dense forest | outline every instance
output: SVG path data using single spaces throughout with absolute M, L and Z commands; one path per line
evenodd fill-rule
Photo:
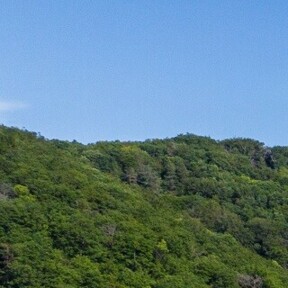
M 100 142 L 86 145 L 73 141 L 48 140 L 36 133 L 0 126 L 0 287 L 18 288 L 23 287 L 71 288 L 82 287 L 117 288 L 133 287 L 138 288 L 222 288 L 288 288 L 288 147 L 268 147 L 256 140 L 240 138 L 217 141 L 210 138 L 187 134 L 168 139 L 147 140 L 143 142 Z

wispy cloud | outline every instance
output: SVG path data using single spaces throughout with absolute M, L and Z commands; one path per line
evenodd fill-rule
M 21 102 L 7 101 L 1 101 L 0 99 L 0 112 L 9 112 L 22 109 L 27 108 L 27 105 Z

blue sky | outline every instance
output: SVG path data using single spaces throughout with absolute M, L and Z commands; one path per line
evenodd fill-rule
M 288 115 L 288 1 L 218 1 L 150 0 L 140 1 L 126 0 L 80 1 L 50 0 L 28 1 L 2 0 L 0 12 L 0 123 L 39 132 L 45 137 L 89 143 L 101 140 L 144 140 L 148 138 L 164 138 L 187 132 L 219 139 L 238 137 L 247 137 L 259 140 L 269 145 L 288 145 L 287 125 Z

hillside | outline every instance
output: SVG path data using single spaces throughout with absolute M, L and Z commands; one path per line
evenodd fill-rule
M 284 288 L 288 286 L 288 147 L 265 147 L 263 143 L 250 139 L 232 139 L 221 141 L 189 134 L 161 140 L 148 140 L 144 142 L 102 142 L 86 145 L 80 143 L 46 139 L 36 133 L 0 126 L 0 287 L 16 288 L 21 287 L 73 288 L 80 287 L 121 288 L 129 287 L 142 288 L 193 288 L 223 287 L 240 288 L 259 287 Z

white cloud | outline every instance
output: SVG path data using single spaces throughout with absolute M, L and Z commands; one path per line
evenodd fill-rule
M 0 112 L 9 112 L 17 110 L 23 109 L 27 107 L 27 105 L 21 102 L 15 102 L 9 101 L 11 102 L 5 101 L 0 101 Z

